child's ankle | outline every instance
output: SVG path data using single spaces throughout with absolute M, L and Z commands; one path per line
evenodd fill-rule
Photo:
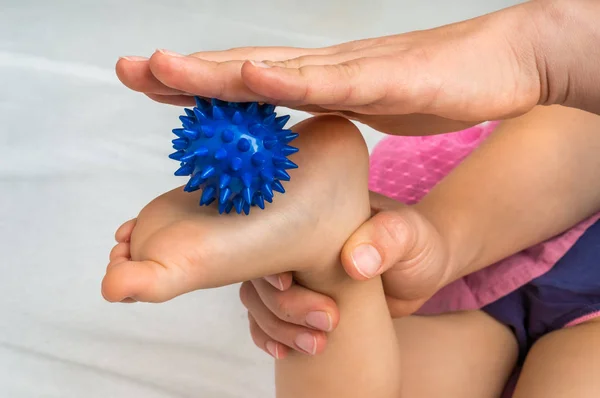
M 318 146 L 320 151 L 327 153 L 327 160 L 318 167 L 325 170 L 314 170 L 314 172 L 331 172 L 331 179 L 327 182 L 328 186 L 316 187 L 314 194 L 324 196 L 320 208 L 306 210 L 313 214 L 314 225 L 310 234 L 306 239 L 305 243 L 312 241 L 308 246 L 313 248 L 313 252 L 305 257 L 312 259 L 302 267 L 295 269 L 296 280 L 315 290 L 344 285 L 352 281 L 344 270 L 340 262 L 340 255 L 343 245 L 353 232 L 370 217 L 370 206 L 367 180 L 368 174 L 368 151 L 359 130 L 348 121 L 337 117 L 326 116 L 312 119 L 299 125 L 299 130 L 304 130 L 304 134 L 312 134 L 309 145 Z M 311 168 L 310 161 L 304 165 Z

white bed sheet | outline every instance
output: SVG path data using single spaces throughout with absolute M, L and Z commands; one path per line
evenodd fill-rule
M 246 315 L 237 298 L 237 286 L 193 293 L 161 305 L 110 305 L 103 301 L 98 290 L 115 228 L 155 196 L 183 182 L 172 176 L 173 164 L 168 160 L 170 131 L 178 122 L 179 109 L 153 103 L 119 85 L 112 68 L 119 54 L 145 54 L 162 47 L 182 52 L 248 45 L 273 45 L 318 46 L 358 38 L 424 28 L 470 17 L 515 3 L 510 0 L 462 0 L 276 1 L 108 0 L 86 1 L 0 0 L 0 398 L 60 397 L 64 398 L 273 397 L 272 362 L 252 345 L 247 329 Z M 380 136 L 371 130 L 363 130 L 371 147 Z M 305 116 L 293 112 L 294 121 Z

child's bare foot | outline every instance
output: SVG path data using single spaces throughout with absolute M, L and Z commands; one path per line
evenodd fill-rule
M 369 202 L 367 186 L 368 154 L 362 137 L 356 128 L 345 119 L 334 117 L 319 117 L 300 123 L 294 130 L 301 134 L 295 142 L 301 151 L 293 157 L 299 168 L 291 171 L 292 179 L 285 187 L 287 192 L 276 197 L 266 210 L 251 212 L 249 216 L 221 215 L 212 207 L 198 207 L 200 192 L 188 193 L 178 188 L 155 199 L 142 210 L 137 219 L 129 221 L 119 228 L 116 234 L 118 244 L 113 248 L 102 286 L 102 293 L 109 302 L 130 301 L 161 302 L 190 291 L 236 283 L 290 270 L 301 271 L 302 277 L 317 281 L 327 272 L 331 277 L 331 265 L 339 263 L 339 253 L 346 239 L 369 215 Z

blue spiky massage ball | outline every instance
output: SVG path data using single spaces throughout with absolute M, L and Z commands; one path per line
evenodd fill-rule
M 249 214 L 251 206 L 257 206 L 264 210 L 264 201 L 272 202 L 275 191 L 281 193 L 285 192 L 281 181 L 289 181 L 290 177 L 286 170 L 298 167 L 286 157 L 299 151 L 295 147 L 287 145 L 299 135 L 284 128 L 290 116 L 277 117 L 273 105 L 253 103 L 234 103 L 196 98 L 196 107 L 185 110 L 186 115 L 179 116 L 184 128 L 173 129 L 173 133 L 178 137 L 172 141 L 175 151 L 169 157 L 180 162 L 180 168 L 175 172 L 176 176 L 192 176 L 183 190 L 190 192 L 202 189 L 200 205 L 209 205 L 218 199 L 218 211 L 228 213 L 233 209 L 240 213 Z

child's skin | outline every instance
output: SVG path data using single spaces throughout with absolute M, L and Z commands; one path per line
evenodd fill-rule
M 160 102 L 189 104 L 188 93 L 237 101 L 264 100 L 318 113 L 335 112 L 366 123 L 381 131 L 396 134 L 422 134 L 453 130 L 487 120 L 524 114 L 538 104 L 563 104 L 599 113 L 600 81 L 595 67 L 600 59 L 597 23 L 600 3 L 593 0 L 536 1 L 473 20 L 433 30 L 345 44 L 325 49 L 240 49 L 182 57 L 162 50 L 149 59 L 126 57 L 116 66 L 122 82 Z M 269 340 L 264 333 L 268 303 L 276 291 L 255 278 L 294 269 L 305 287 L 329 295 L 338 302 L 343 319 L 330 337 L 331 347 L 320 357 L 309 359 L 293 355 L 277 364 L 279 397 L 384 396 L 401 396 L 497 397 L 515 361 L 516 349 L 512 333 L 479 311 L 426 318 L 408 317 L 394 323 L 398 341 L 389 338 L 389 320 L 382 315 L 378 276 L 363 286 L 348 281 L 328 252 L 338 243 L 336 232 L 353 232 L 337 211 L 352 211 L 352 202 L 344 209 L 329 206 L 326 234 L 308 239 L 289 258 L 266 251 L 266 239 L 253 239 L 233 255 L 221 237 L 287 227 L 276 217 L 257 216 L 240 233 L 234 222 L 217 225 L 210 213 L 196 211 L 195 202 L 174 190 L 149 205 L 135 222 L 128 223 L 116 234 L 120 242 L 113 251 L 102 291 L 109 300 L 162 301 L 191 290 L 251 279 L 253 284 L 244 284 L 244 303 L 266 303 L 251 311 L 254 339 L 266 349 L 284 356 L 285 346 L 300 348 L 311 338 L 295 339 L 308 329 L 303 318 L 286 338 Z M 539 117 L 549 122 L 537 126 L 527 115 L 518 121 L 513 135 L 496 133 L 495 175 L 464 166 L 449 178 L 419 206 L 379 214 L 353 235 L 343 251 L 342 262 L 351 277 L 362 280 L 392 268 L 384 277 L 387 294 L 396 287 L 399 300 L 389 300 L 392 310 L 405 315 L 450 279 L 472 271 L 565 229 L 597 210 L 597 129 L 597 121 L 571 116 L 562 119 L 562 131 L 552 129 L 561 118 Z M 571 329 L 558 331 L 540 340 L 529 354 L 515 397 L 597 396 L 599 342 L 592 337 L 600 331 L 595 321 Z M 327 210 L 327 202 L 298 194 L 306 212 L 281 203 L 281 214 L 295 214 L 298 236 L 318 230 L 312 222 L 321 218 L 309 209 Z M 378 245 L 383 262 L 373 275 L 359 274 L 352 250 L 365 240 Z M 472 245 L 460 270 L 442 265 L 460 263 L 442 242 L 444 236 L 462 244 L 477 235 L 483 245 Z M 480 184 L 489 182 L 479 205 L 471 203 L 472 197 L 463 191 L 445 206 L 443 193 L 455 193 L 453 186 Z M 327 147 L 352 146 L 355 129 L 336 121 L 331 143 L 319 142 Z M 489 198 L 497 199 L 493 178 L 500 178 L 520 200 L 502 202 L 491 210 Z M 491 215 L 463 233 L 453 234 L 448 226 L 470 214 Z M 428 243 L 411 252 L 396 232 L 385 238 L 386 225 Z M 581 120 L 587 141 L 576 142 L 577 133 L 565 138 L 564 131 L 579 131 L 572 124 Z M 309 352 L 321 352 L 324 346 L 325 335 L 316 332 Z M 538 163 L 566 150 L 569 159 L 539 167 Z M 468 161 L 484 160 L 493 146 L 488 143 Z M 288 248 L 291 242 L 274 233 L 267 239 Z M 517 132 L 533 131 L 537 134 L 520 142 Z M 330 299 L 332 329 L 339 318 Z M 501 163 L 509 152 L 522 162 Z M 523 214 L 520 206 L 525 202 L 538 203 Z M 410 262 L 426 273 L 406 272 Z M 332 373 L 314 388 L 313 378 Z M 312 127 L 315 131 L 332 128 L 327 122 Z M 189 241 L 194 235 L 204 237 L 204 245 Z M 291 329 L 281 321 L 271 332 Z M 234 266 L 244 259 L 250 266 L 242 270 Z M 534 229 L 515 228 L 514 220 Z M 316 150 L 311 162 L 327 152 Z M 541 190 L 533 189 L 532 181 L 542 184 Z M 420 259 L 426 248 L 434 254 Z M 315 180 L 302 186 L 306 193 Z M 131 245 L 125 242 L 133 230 Z M 365 380 L 357 376 L 367 369 Z M 249 59 L 272 62 L 244 62 Z
M 328 116 L 317 120 L 306 121 L 294 127 L 300 135 L 295 142 L 301 150 L 293 159 L 301 168 L 289 171 L 293 182 L 286 185 L 286 194 L 278 195 L 267 211 L 252 211 L 249 216 L 220 216 L 213 208 L 199 207 L 199 192 L 189 194 L 178 188 L 155 199 L 142 210 L 136 221 L 124 224 L 115 234 L 119 243 L 112 250 L 102 292 L 106 299 L 113 302 L 128 299 L 149 302 L 161 302 L 190 291 L 232 284 L 284 271 L 297 271 L 299 278 L 318 281 L 329 275 L 329 268 L 321 273 L 319 264 L 339 261 L 339 250 L 347 238 L 369 215 L 369 201 L 366 185 L 368 170 L 368 155 L 360 134 L 351 134 L 342 141 L 332 144 L 350 123 L 338 117 Z M 361 192 L 349 197 L 346 192 Z
M 288 270 L 298 270 L 296 277 L 304 287 L 330 296 L 338 304 L 341 317 L 336 329 L 330 333 L 328 350 L 313 357 L 292 352 L 276 363 L 278 397 L 439 397 L 498 397 L 516 361 L 516 343 L 509 329 L 479 311 L 428 317 L 409 316 L 392 322 L 387 308 L 381 280 L 377 277 L 366 282 L 353 282 L 339 264 L 337 257 L 347 236 L 370 215 L 366 184 L 367 156 L 364 144 L 356 128 L 340 119 L 321 117 L 298 125 L 299 166 L 286 194 L 278 197 L 268 211 L 251 213 L 250 217 L 222 217 L 208 209 L 198 208 L 196 195 L 176 190 L 159 197 L 143 210 L 135 223 L 129 222 L 116 233 L 120 242 L 113 251 L 102 291 L 109 301 L 136 300 L 156 302 L 165 300 L 188 291 L 253 279 L 255 284 L 244 284 L 242 299 L 246 305 L 260 301 L 258 294 L 273 295 L 277 289 L 256 278 Z M 563 208 L 552 196 L 575 190 L 569 200 L 574 210 L 592 212 L 598 202 L 598 189 L 587 189 L 599 176 L 576 173 L 581 162 L 588 166 L 587 172 L 600 169 L 597 157 L 600 141 L 598 118 L 582 112 L 556 109 L 561 116 L 541 123 L 540 119 L 521 119 L 521 129 L 502 129 L 470 159 L 487 159 L 487 155 L 502 154 L 515 138 L 524 140 L 509 162 L 494 161 L 506 167 L 491 180 L 470 180 L 469 186 L 481 182 L 480 196 L 493 195 L 507 198 L 519 191 L 519 203 L 527 191 L 534 193 L 540 189 L 552 203 L 541 218 L 559 218 Z M 592 336 L 600 332 L 600 322 L 589 323 L 553 333 L 540 340 L 529 355 L 515 397 L 564 397 L 568 388 L 568 396 L 586 397 L 598 390 L 600 342 Z M 286 331 L 285 343 L 313 354 L 323 346 L 324 335 L 320 332 L 307 337 L 299 325 L 292 330 L 263 307 L 252 310 L 255 343 L 277 356 L 283 345 L 269 346 L 256 330 Z M 435 218 L 436 210 L 446 213 L 445 200 L 457 209 L 457 217 L 467 217 L 470 212 L 460 206 L 459 195 L 448 190 L 445 199 L 429 210 L 424 205 L 413 213 L 421 218 L 418 225 L 427 226 L 428 220 L 421 213 Z M 544 155 L 566 135 L 545 128 L 571 127 L 571 147 L 562 149 L 560 161 L 548 160 Z M 528 189 L 516 171 L 536 173 L 538 167 L 553 175 L 552 182 Z M 542 131 L 550 135 L 539 155 L 528 145 Z M 476 196 L 470 198 L 469 207 L 480 216 L 490 205 Z M 500 199 L 498 211 L 492 211 L 490 221 L 507 210 Z M 427 239 L 437 230 L 423 230 L 421 237 Z M 440 187 L 452 185 L 460 180 L 448 178 Z M 526 161 L 535 162 L 537 167 L 522 168 Z M 568 184 L 583 177 L 585 184 Z M 494 225 L 480 224 L 494 233 Z M 422 251 L 416 251 L 413 261 L 421 257 Z M 472 166 L 462 168 L 477 171 Z
M 136 300 L 158 302 L 194 289 L 213 287 L 288 270 L 297 270 L 296 279 L 306 287 L 331 296 L 338 304 L 343 316 L 336 330 L 330 334 L 330 345 L 328 351 L 316 357 L 294 354 L 276 363 L 276 385 L 278 398 L 328 398 L 340 396 L 351 398 L 396 398 L 400 396 L 424 396 L 450 389 L 466 397 L 490 397 L 497 393 L 510 369 L 510 362 L 503 358 L 516 355 L 508 330 L 477 314 L 465 314 L 460 324 L 452 317 L 440 317 L 434 324 L 426 320 L 416 325 L 414 337 L 407 336 L 406 356 L 402 353 L 393 323 L 387 308 L 380 277 L 363 282 L 350 279 L 339 263 L 339 255 L 346 237 L 370 216 L 367 185 L 368 155 L 363 139 L 356 127 L 341 118 L 325 117 L 306 121 L 295 128 L 301 135 L 295 142 L 301 150 L 294 159 L 300 166 L 294 173 L 285 195 L 278 196 L 268 210 L 252 212 L 250 216 L 220 216 L 211 208 L 199 208 L 197 194 L 189 194 L 177 189 L 157 198 L 142 211 L 136 221 L 127 223 L 116 232 L 118 243 L 112 251 L 103 286 L 103 294 L 110 301 Z M 432 354 L 438 340 L 436 334 L 443 334 L 454 325 L 453 335 L 472 335 L 471 348 L 489 346 L 489 339 L 503 342 L 500 350 L 491 344 L 494 360 L 478 365 L 478 375 L 484 380 L 466 385 L 461 378 L 444 377 L 448 363 L 443 361 L 422 362 Z M 485 334 L 479 333 L 475 321 L 488 326 Z M 420 334 L 431 336 L 432 340 L 416 338 Z
M 600 113 L 600 73 L 596 73 L 600 60 L 600 24 L 600 2 L 596 0 L 540 0 L 529 2 L 474 19 L 429 30 L 351 42 L 321 49 L 306 49 L 283 47 L 252 47 L 212 52 L 201 52 L 185 56 L 162 50 L 156 52 L 150 59 L 142 57 L 123 57 L 117 64 L 117 74 L 125 85 L 160 102 L 182 105 L 193 104 L 190 94 L 236 101 L 262 100 L 316 113 L 336 113 L 365 123 L 382 132 L 401 135 L 419 135 L 458 130 L 485 120 L 497 120 L 524 114 L 537 105 L 560 104 Z M 345 248 L 341 263 L 352 278 L 362 280 L 381 274 L 405 261 L 405 242 L 400 235 L 386 237 L 387 225 L 400 229 L 405 222 L 403 214 L 387 212 L 369 220 L 352 236 Z M 378 252 L 371 258 L 359 255 L 360 244 L 368 240 Z M 290 275 L 267 278 L 273 285 L 282 288 L 290 287 Z M 408 314 L 416 305 L 408 305 L 402 314 Z M 542 132 L 537 139 L 546 140 Z M 501 253 L 506 257 L 514 252 Z
M 301 135 L 294 143 L 302 150 L 293 158 L 300 168 L 291 172 L 293 182 L 286 186 L 286 195 L 278 195 L 266 211 L 252 211 L 250 216 L 221 216 L 212 208 L 198 207 L 199 194 L 184 193 L 181 188 L 164 194 L 144 208 L 135 222 L 124 225 L 117 233 L 118 243 L 112 251 L 102 289 L 104 296 L 111 301 L 138 300 L 155 302 L 163 301 L 191 290 L 220 286 L 288 270 L 296 271 L 296 278 L 307 287 L 333 296 L 346 316 L 332 336 L 330 350 L 315 361 L 299 354 L 277 363 L 277 396 L 282 398 L 303 397 L 398 397 L 400 368 L 398 348 L 391 319 L 387 310 L 380 277 L 364 283 L 349 279 L 339 263 L 339 254 L 347 236 L 370 216 L 367 185 L 368 157 L 366 146 L 358 130 L 344 118 L 326 117 L 306 121 L 294 128 Z M 360 344 L 368 338 L 373 340 L 367 344 Z M 346 135 L 340 146 L 340 134 Z
M 488 140 L 432 190 L 419 204 L 409 207 L 372 193 L 371 206 L 378 213 L 355 233 L 346 244 L 342 254 L 348 264 L 351 254 L 347 249 L 365 228 L 384 225 L 377 234 L 363 233 L 363 243 L 370 242 L 379 248 L 383 245 L 398 245 L 396 262 L 387 264 L 388 271 L 382 275 L 392 317 L 400 317 L 412 313 L 442 287 L 463 276 L 481 269 L 515 253 L 557 235 L 600 210 L 600 120 L 600 116 L 569 108 L 554 106 L 537 108 L 528 114 L 502 123 Z M 302 334 L 316 329 L 328 331 L 335 327 L 339 314 L 333 301 L 329 298 L 312 293 L 300 286 L 291 284 L 291 275 L 279 275 L 281 290 L 264 290 L 263 284 L 252 282 L 262 300 L 250 300 L 246 303 L 251 313 L 265 314 L 262 308 L 269 308 L 271 316 L 260 321 L 265 324 L 272 316 L 303 327 Z M 292 345 L 286 325 L 281 325 L 270 335 L 254 328 L 253 333 L 261 348 L 267 341 L 283 343 L 277 346 L 279 356 L 284 357 Z M 311 313 L 327 313 L 332 323 L 314 324 Z M 346 267 L 351 276 L 353 269 Z M 317 352 L 326 348 L 319 346 Z

